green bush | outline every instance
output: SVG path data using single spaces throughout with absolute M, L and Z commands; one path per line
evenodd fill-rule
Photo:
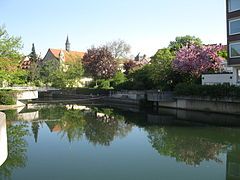
M 232 85 L 225 84 L 223 85 L 205 85 L 191 84 L 181 83 L 176 86 L 174 90 L 174 94 L 177 96 L 190 96 L 201 97 L 220 98 L 235 98 L 240 99 L 240 87 Z
M 102 89 L 88 88 L 77 88 L 76 90 L 76 94 L 91 95 L 89 94 L 96 95 L 107 95 L 109 94 L 111 90 L 107 89 Z
M 100 79 L 101 80 L 97 80 L 97 87 L 95 88 L 102 89 L 112 89 L 110 86 L 110 80 Z
M 16 95 L 16 91 L 8 90 L 0 90 L 0 105 L 12 105 L 16 104 L 17 99 Z

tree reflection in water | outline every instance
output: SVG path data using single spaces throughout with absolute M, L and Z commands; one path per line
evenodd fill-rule
M 212 160 L 219 163 L 223 162 L 219 157 L 219 153 L 226 152 L 231 143 L 226 141 L 221 141 L 221 139 L 216 138 L 217 133 L 214 128 L 205 128 L 183 127 L 164 127 L 160 128 L 155 126 L 152 127 L 147 127 L 145 128 L 148 133 L 149 140 L 153 148 L 155 149 L 162 155 L 173 157 L 178 161 L 184 162 L 189 165 L 194 165 L 194 166 L 198 165 L 203 161 L 207 161 Z M 217 132 L 220 133 L 226 133 L 224 132 Z
M 14 169 L 18 168 L 22 168 L 25 167 L 27 159 L 26 153 L 27 151 L 27 143 L 25 139 L 23 137 L 27 135 L 28 133 L 27 126 L 24 124 L 23 123 L 14 125 L 9 122 L 7 127 L 8 147 L 8 157 L 4 164 L 0 167 L 0 179 L 5 179 L 9 178 L 9 180 Z
M 219 155 L 222 153 L 227 153 L 228 155 L 227 161 L 228 165 L 228 170 L 227 174 L 235 175 L 240 172 L 240 171 L 235 171 L 235 164 L 240 165 L 239 161 L 233 161 L 240 153 L 240 148 L 236 148 L 239 143 L 240 145 L 240 129 L 213 127 L 202 127 L 198 125 L 193 126 L 194 124 L 190 122 L 188 127 L 188 122 L 179 121 L 173 118 L 166 118 L 162 116 L 162 121 L 157 120 L 149 121 L 145 113 L 135 113 L 127 112 L 110 108 L 85 108 L 81 106 L 57 106 L 53 107 L 47 107 L 39 109 L 39 120 L 32 122 L 31 127 L 36 143 L 37 143 L 38 132 L 40 127 L 38 123 L 46 123 L 51 132 L 57 132 L 61 138 L 67 138 L 69 142 L 78 141 L 85 137 L 91 144 L 96 145 L 108 146 L 117 138 L 124 138 L 132 129 L 132 127 L 136 125 L 142 128 L 147 132 L 149 141 L 153 148 L 157 150 L 160 155 L 173 157 L 178 161 L 195 166 L 200 164 L 204 161 L 214 161 L 218 163 L 223 162 Z M 23 136 L 26 135 L 24 124 L 16 126 L 9 125 L 8 131 L 9 135 L 9 146 L 15 147 L 16 151 L 9 152 L 9 159 L 0 170 L 1 174 L 7 175 L 11 174 L 12 169 L 16 167 L 24 167 L 26 159 L 26 143 L 23 139 Z M 19 128 L 17 135 L 13 128 Z M 11 116 L 14 117 L 15 113 Z
M 58 118 L 60 121 L 46 121 L 45 123 L 47 124 L 51 131 L 57 131 L 63 137 L 67 137 L 70 143 L 75 140 L 77 141 L 81 139 L 84 134 L 88 141 L 95 145 L 99 144 L 100 145 L 109 146 L 112 141 L 113 141 L 115 137 L 125 137 L 131 130 L 132 126 L 125 123 L 125 117 L 120 115 L 116 114 L 113 109 L 105 108 L 94 108 L 86 110 L 82 110 L 72 108 L 68 108 L 61 106 L 63 107 L 46 108 L 40 110 L 40 118 L 43 119 L 53 120 Z M 61 111 L 61 117 L 58 112 L 55 117 L 54 115 L 56 113 L 50 113 L 56 111 L 57 112 Z M 33 131 L 33 135 L 37 136 L 38 131 Z

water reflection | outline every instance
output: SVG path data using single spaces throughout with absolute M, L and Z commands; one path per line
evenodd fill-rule
M 240 144 L 235 144 L 234 146 L 233 144 L 231 151 L 230 150 L 227 154 L 227 180 L 239 180 L 240 178 L 240 155 L 239 157 L 240 153 Z
M 36 144 L 38 140 L 38 133 L 41 122 L 42 123 L 46 124 L 50 131 L 54 133 L 58 133 L 61 138 L 66 137 L 68 138 L 69 142 L 82 140 L 84 134 L 86 138 L 90 142 L 95 145 L 99 144 L 100 145 L 109 146 L 113 140 L 117 137 L 122 138 L 126 136 L 131 131 L 132 125 L 126 124 L 124 116 L 119 115 L 114 113 L 113 109 L 105 108 L 93 108 L 91 109 L 85 106 L 71 105 L 65 105 L 67 106 L 44 107 L 38 109 L 39 115 L 39 119 L 31 121 L 31 128 Z
M 1 113 L 0 114 L 1 118 L 0 119 L 0 167 L 6 160 L 8 155 L 7 140 L 6 125 L 6 121 L 5 114 Z
M 206 129 L 192 128 L 174 128 L 168 127 L 162 128 L 150 127 L 145 129 L 148 133 L 149 140 L 153 148 L 157 150 L 161 155 L 173 157 L 178 161 L 184 162 L 189 165 L 200 165 L 201 162 L 205 161 L 214 160 L 215 162 L 222 163 L 222 161 L 219 157 L 220 153 L 226 152 L 230 143 L 226 142 L 220 142 L 215 139 L 215 135 L 210 132 L 215 130 L 211 128 L 207 132 Z
M 236 128 L 232 128 L 209 126 L 205 124 L 201 124 L 201 118 L 206 118 L 207 114 L 195 114 L 199 117 L 194 117 L 194 115 L 182 111 L 164 110 L 159 113 L 146 113 L 142 112 L 136 113 L 118 109 L 101 107 L 93 107 L 82 105 L 60 105 L 56 106 L 50 105 L 43 105 L 37 106 L 35 105 L 19 112 L 15 111 L 6 111 L 8 123 L 7 127 L 9 150 L 9 156 L 7 160 L 0 169 L 0 175 L 10 176 L 13 170 L 18 167 L 25 167 L 27 159 L 27 144 L 24 138 L 27 133 L 27 125 L 32 134 L 31 138 L 36 144 L 41 136 L 40 132 L 42 128 L 47 127 L 47 131 L 55 134 L 59 139 L 66 139 L 71 143 L 86 140 L 93 145 L 97 146 L 99 145 L 108 147 L 118 138 L 126 138 L 130 134 L 134 127 L 141 129 L 146 133 L 149 144 L 160 156 L 171 157 L 177 161 L 189 166 L 200 166 L 204 162 L 212 161 L 218 164 L 226 164 L 226 180 L 240 179 L 240 129 Z M 231 120 L 235 120 L 236 116 L 221 116 L 211 114 L 211 118 L 215 120 L 220 117 L 221 123 L 225 122 L 224 117 Z M 197 119 L 197 122 L 192 122 L 191 118 Z M 226 159 L 223 158 L 222 154 L 226 155 Z
M 13 124 L 10 122 L 8 122 L 7 125 L 7 143 L 9 148 L 8 149 L 8 155 L 7 159 L 4 163 L 0 168 L 0 179 L 5 179 L 3 178 L 11 177 L 13 170 L 17 168 L 21 168 L 25 167 L 27 160 L 27 154 L 26 156 L 27 148 L 27 143 L 25 139 L 23 137 L 27 135 L 28 133 L 27 128 L 26 130 L 26 125 L 21 123 L 19 124 Z

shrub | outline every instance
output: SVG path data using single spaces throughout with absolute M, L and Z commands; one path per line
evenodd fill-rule
M 89 94 L 96 95 L 107 95 L 109 94 L 111 90 L 106 89 L 102 89 L 88 88 L 77 88 L 76 90 L 76 94 L 91 95 Z
M 12 105 L 16 104 L 17 99 L 16 95 L 16 91 L 8 90 L 0 90 L 0 105 Z
M 202 97 L 219 98 L 235 98 L 240 99 L 240 87 L 232 85 L 225 84 L 221 85 L 205 85 L 191 84 L 181 83 L 176 86 L 174 90 L 174 94 L 177 96 L 189 96 Z

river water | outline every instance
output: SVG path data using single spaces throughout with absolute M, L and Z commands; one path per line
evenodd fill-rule
M 236 127 L 239 117 L 219 114 L 202 113 L 161 109 L 157 112 L 147 112 L 132 107 L 130 111 L 121 109 L 90 105 L 69 104 L 65 105 L 33 104 L 24 109 L 5 111 L 7 118 L 5 125 L 6 131 L 2 130 L 0 139 L 7 137 L 7 147 L 0 147 L 2 149 L 8 149 L 8 155 L 7 159 L 0 168 L 0 179 L 25 180 L 147 180 L 234 180 L 240 179 L 240 128 Z

